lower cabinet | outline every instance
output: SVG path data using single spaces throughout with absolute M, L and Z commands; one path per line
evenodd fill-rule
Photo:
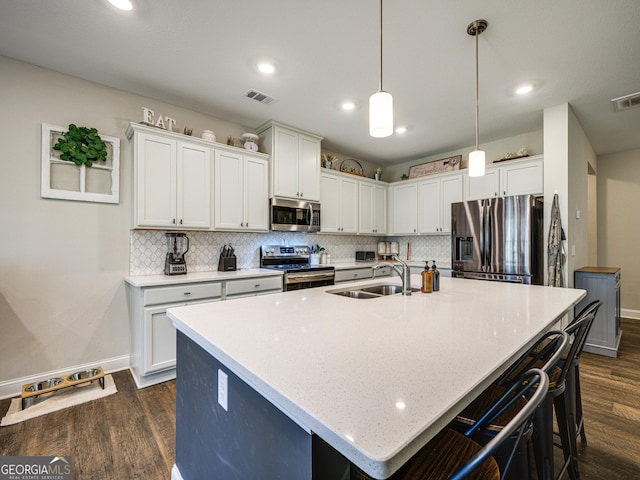
M 275 276 L 273 277 L 264 277 L 225 281 L 225 299 L 229 300 L 235 298 L 261 295 L 275 293 L 283 291 L 283 276 Z
M 621 337 L 620 318 L 620 288 L 621 282 L 620 269 L 615 267 L 584 267 L 574 272 L 574 287 L 587 290 L 587 295 L 575 308 L 576 314 L 592 301 L 599 300 L 604 302 L 597 313 L 583 348 L 585 352 L 595 353 L 611 357 L 617 357 L 617 352 Z
M 166 312 L 170 308 L 200 303 L 280 292 L 283 288 L 281 275 L 274 276 L 258 277 L 231 280 L 190 283 L 166 286 L 135 287 L 127 283 L 127 293 L 129 308 L 131 339 L 130 371 L 139 389 L 175 378 L 176 356 L 176 330 Z
M 335 283 L 363 280 L 369 280 L 381 277 L 387 277 L 391 275 L 391 267 L 384 267 L 375 271 L 375 278 L 374 276 L 374 272 L 371 266 L 365 267 L 358 267 L 346 269 L 340 269 L 335 271 Z

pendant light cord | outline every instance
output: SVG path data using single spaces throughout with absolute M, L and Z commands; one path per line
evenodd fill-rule
M 476 119 L 475 117 L 476 123 L 476 146 L 475 150 L 478 151 L 479 149 L 479 72 L 478 49 L 478 38 L 481 32 L 476 30 L 475 38 L 476 56 Z
M 380 47 L 380 64 L 379 87 L 379 91 L 382 91 L 383 85 L 383 17 L 382 19 L 383 11 L 383 2 L 384 1 L 380 0 L 379 4 L 380 8 Z

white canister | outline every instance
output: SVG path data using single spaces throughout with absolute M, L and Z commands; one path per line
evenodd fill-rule
M 213 131 L 209 130 L 204 130 L 202 134 L 202 139 L 210 141 L 215 141 L 216 139 L 215 135 L 214 135 Z
M 394 255 L 399 255 L 399 243 L 397 242 L 391 242 L 391 249 L 390 253 Z
M 320 254 L 310 254 L 310 258 L 309 261 L 310 265 L 319 265 L 320 263 Z

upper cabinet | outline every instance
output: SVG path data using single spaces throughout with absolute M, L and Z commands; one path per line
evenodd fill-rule
M 387 230 L 387 189 L 386 185 L 380 185 L 375 182 L 361 180 L 359 183 L 359 216 L 358 233 L 363 234 L 386 234 Z
M 275 122 L 269 122 L 258 128 L 257 132 L 261 135 L 264 149 L 271 155 L 271 171 L 270 196 L 316 201 L 320 201 L 320 177 L 321 137 Z
M 321 232 L 326 233 L 358 233 L 358 181 L 354 178 L 345 174 L 337 174 L 326 172 L 321 174 Z
M 543 165 L 543 155 L 538 155 L 522 160 L 513 160 L 489 167 L 483 177 L 468 177 L 466 184 L 466 200 L 473 200 L 501 196 L 506 196 L 528 194 L 543 194 L 544 190 Z
M 160 227 L 170 229 L 209 229 L 211 224 L 211 148 L 202 142 L 190 141 L 175 133 L 132 123 L 127 131 L 127 137 L 132 140 L 132 147 L 134 194 L 134 227 Z
M 447 233 L 451 233 L 451 203 L 463 201 L 463 176 L 459 173 L 426 180 L 418 183 L 418 227 L 419 233 L 434 234 Z
M 215 194 L 214 211 L 214 228 L 218 230 L 249 231 L 268 231 L 269 226 L 268 203 L 268 161 L 253 154 L 242 154 L 238 152 L 216 150 L 214 162 L 214 190 Z
M 407 183 L 402 182 L 391 186 L 391 200 L 392 204 L 391 213 L 393 228 L 392 234 L 399 235 L 407 234 L 410 235 L 418 233 L 417 217 L 418 197 L 418 186 L 416 182 Z

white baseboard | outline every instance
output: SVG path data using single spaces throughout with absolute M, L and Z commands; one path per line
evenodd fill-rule
M 174 464 L 171 471 L 171 480 L 183 480 L 183 478 L 176 464 Z
M 640 320 L 640 310 L 636 310 L 628 309 L 621 308 L 621 317 L 623 318 L 627 318 L 636 320 Z
M 129 368 L 130 362 L 129 354 L 80 365 L 66 367 L 61 369 L 9 380 L 0 382 L 0 399 L 10 398 L 20 395 L 23 384 L 31 383 L 66 374 L 70 374 L 78 371 L 90 369 L 99 366 L 103 367 L 105 373 L 109 373 Z

